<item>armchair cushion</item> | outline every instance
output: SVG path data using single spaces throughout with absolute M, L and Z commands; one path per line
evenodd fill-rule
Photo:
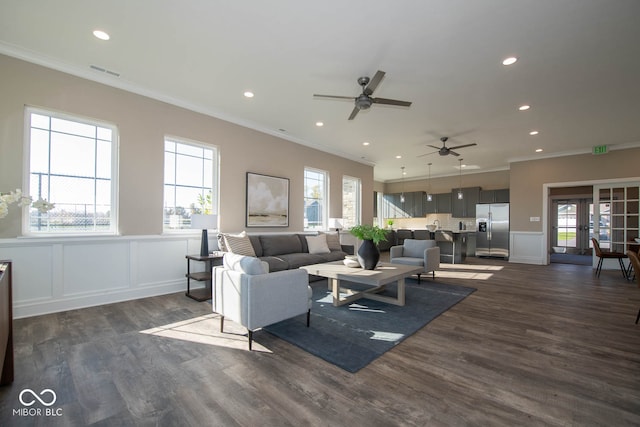
M 406 239 L 403 243 L 403 251 L 402 256 L 406 257 L 423 258 L 425 249 L 436 246 L 435 241 L 431 240 L 422 240 Z
M 232 253 L 225 253 L 223 259 L 223 264 L 225 268 L 250 275 L 265 274 L 269 272 L 269 264 L 260 260 L 260 259 Z

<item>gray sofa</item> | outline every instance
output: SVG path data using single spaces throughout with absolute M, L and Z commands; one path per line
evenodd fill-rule
M 269 271 L 273 272 L 299 268 L 299 267 L 312 264 L 343 260 L 347 254 L 353 254 L 353 247 L 339 244 L 337 240 L 329 244 L 330 253 L 314 254 L 309 253 L 306 236 L 305 234 L 265 234 L 263 235 L 248 235 L 249 239 L 257 257 L 269 265 Z

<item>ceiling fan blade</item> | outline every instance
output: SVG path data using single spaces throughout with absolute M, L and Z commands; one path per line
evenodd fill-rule
M 461 145 L 453 147 L 450 147 L 450 149 L 456 149 L 468 147 L 478 145 L 475 143 L 471 143 L 469 144 Z
M 324 95 L 315 94 L 312 96 L 322 98 L 341 99 L 346 99 L 354 101 L 355 97 L 346 96 L 342 96 Z
M 448 153 L 453 155 L 456 156 L 460 156 L 460 154 L 456 152 L 455 152 L 450 149 L 448 152 Z
M 395 100 L 383 98 L 371 98 L 371 99 L 373 103 L 389 105 L 403 106 L 407 107 L 411 106 L 411 102 Z
M 438 150 L 440 150 L 441 147 L 439 147 L 432 145 L 429 144 L 426 146 L 437 149 Z
M 351 114 L 348 119 L 349 120 L 353 120 L 356 116 L 360 110 L 358 107 L 354 107 L 354 108 Z
M 434 154 L 440 152 L 438 151 L 434 151 L 432 152 L 427 153 L 420 155 L 416 156 L 418 157 L 422 157 Z
M 386 73 L 383 71 L 378 70 L 374 76 L 370 81 L 367 87 L 364 89 L 364 93 L 368 95 L 371 95 L 375 90 L 383 78 Z

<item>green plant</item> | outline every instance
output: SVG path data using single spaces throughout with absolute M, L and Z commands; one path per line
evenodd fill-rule
M 366 225 L 356 225 L 350 229 L 350 233 L 356 237 L 361 240 L 372 240 L 376 245 L 382 241 L 386 241 L 386 231 L 378 226 Z
M 388 219 L 387 221 L 387 225 L 390 227 L 392 227 L 394 223 L 394 220 L 392 219 Z

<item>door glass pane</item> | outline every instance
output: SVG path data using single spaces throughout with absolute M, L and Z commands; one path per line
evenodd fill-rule
M 577 240 L 576 239 L 577 234 L 576 231 L 576 222 L 577 204 L 573 203 L 558 203 L 557 220 L 558 227 L 557 228 L 557 242 L 558 246 L 575 248 Z

